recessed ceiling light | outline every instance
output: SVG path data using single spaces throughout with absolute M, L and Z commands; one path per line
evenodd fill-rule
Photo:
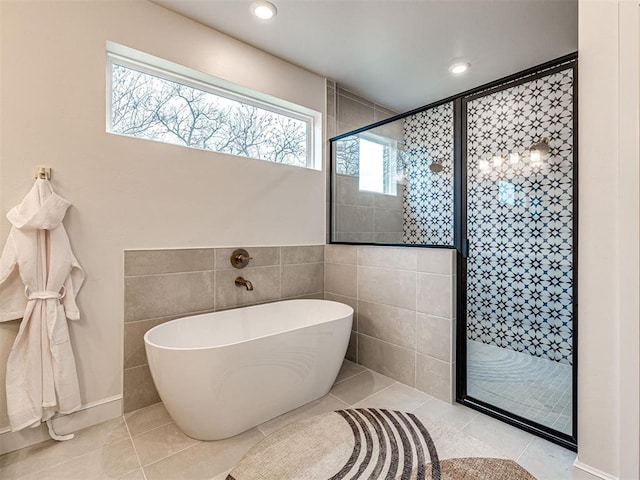
M 466 72 L 470 67 L 470 63 L 464 60 L 455 60 L 449 67 L 449 72 L 453 75 L 460 75 Z
M 276 6 L 272 3 L 268 1 L 264 0 L 257 0 L 251 4 L 250 9 L 254 16 L 258 18 L 263 20 L 267 20 L 273 18 L 277 14 L 277 10 Z

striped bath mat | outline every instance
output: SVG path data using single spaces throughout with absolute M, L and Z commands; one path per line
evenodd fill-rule
M 437 422 L 430 422 L 428 430 L 414 414 L 381 409 L 348 409 L 327 413 L 295 422 L 273 433 L 251 449 L 228 476 L 226 480 L 320 480 L 365 479 L 409 480 L 414 479 L 441 480 L 536 480 L 533 476 L 513 461 L 503 458 L 490 447 L 456 429 Z

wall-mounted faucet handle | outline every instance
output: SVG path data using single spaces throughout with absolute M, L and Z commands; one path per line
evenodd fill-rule
M 230 258 L 231 265 L 235 268 L 240 269 L 246 267 L 251 259 L 253 259 L 245 249 L 235 249 Z

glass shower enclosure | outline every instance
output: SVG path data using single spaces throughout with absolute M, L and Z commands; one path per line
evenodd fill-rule
M 576 55 L 569 56 L 331 139 L 330 239 L 332 243 L 457 248 L 455 386 L 457 401 L 569 448 L 576 448 L 576 288 L 577 242 Z
M 458 400 L 525 425 L 544 436 L 552 436 L 567 446 L 575 446 L 576 436 L 574 421 L 575 381 L 574 317 L 575 312 L 574 270 L 576 257 L 575 166 L 574 121 L 575 65 L 570 63 L 463 98 L 461 107 L 465 122 L 463 136 L 463 166 L 466 179 L 462 200 L 466 212 L 461 227 L 464 238 L 459 309 L 465 323 L 458 342 L 465 356 Z

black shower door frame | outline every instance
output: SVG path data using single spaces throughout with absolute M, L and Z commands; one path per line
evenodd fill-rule
M 577 370 L 578 366 L 577 343 L 578 326 L 577 317 L 578 296 L 577 291 L 578 257 L 578 112 L 578 77 L 577 54 L 573 54 L 519 73 L 472 91 L 454 101 L 454 182 L 455 222 L 454 229 L 455 243 L 457 251 L 457 276 L 456 375 L 456 401 L 464 405 L 569 449 L 577 451 Z M 573 247 L 573 292 L 572 379 L 572 435 L 565 434 L 472 397 L 467 393 L 467 258 L 468 254 L 467 221 L 467 102 L 568 69 L 573 69 Z

